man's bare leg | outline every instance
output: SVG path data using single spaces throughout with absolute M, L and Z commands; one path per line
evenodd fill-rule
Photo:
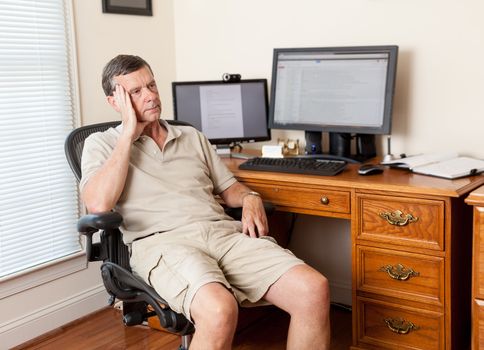
M 231 348 L 238 318 L 238 305 L 232 293 L 219 283 L 210 283 L 201 287 L 196 293 L 191 305 L 190 311 L 196 327 L 196 331 L 190 345 L 190 350 L 230 350 Z
M 317 271 L 307 265 L 298 265 L 292 268 L 270 287 L 264 298 L 271 303 L 289 313 L 291 317 L 288 335 L 287 346 L 287 350 L 310 349 L 314 350 L 318 349 L 325 350 L 329 349 L 330 339 L 330 330 L 329 311 L 330 307 L 329 288 L 328 280 Z

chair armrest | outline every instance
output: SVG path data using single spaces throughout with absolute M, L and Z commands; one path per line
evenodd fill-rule
M 242 216 L 242 207 L 233 208 L 227 207 L 224 209 L 226 214 L 230 216 L 236 220 L 241 220 Z M 275 207 L 272 203 L 263 201 L 266 216 L 270 216 L 275 211 Z
M 78 220 L 77 227 L 79 234 L 91 235 L 99 230 L 116 229 L 120 226 L 123 220 L 121 214 L 114 212 L 101 212 L 103 213 L 89 214 L 82 217 Z
M 107 242 L 103 242 L 102 237 L 100 243 L 93 243 L 92 238 L 93 234 L 101 230 L 107 233 L 111 230 L 117 230 L 123 221 L 121 214 L 114 212 L 101 212 L 103 213 L 89 214 L 84 216 L 79 219 L 77 225 L 78 232 L 86 236 L 86 250 L 87 260 L 91 262 L 94 261 L 104 261 L 107 257 L 107 247 L 106 247 Z

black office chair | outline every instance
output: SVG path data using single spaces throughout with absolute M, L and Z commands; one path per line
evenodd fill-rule
M 103 261 L 101 267 L 102 279 L 106 289 L 110 295 L 109 305 L 113 305 L 116 299 L 123 301 L 123 321 L 126 326 L 140 325 L 150 317 L 157 316 L 161 326 L 169 331 L 183 336 L 179 350 L 184 350 L 188 349 L 191 337 L 195 330 L 194 326 L 188 319 L 172 310 L 164 299 L 150 286 L 133 275 L 129 263 L 129 253 L 128 248 L 123 242 L 121 233 L 118 229 L 123 219 L 118 212 L 106 212 L 105 213 L 89 214 L 80 218 L 77 227 L 79 233 L 86 236 L 86 253 L 88 261 Z M 106 130 L 111 127 L 118 126 L 120 121 L 102 123 L 81 127 L 74 130 L 69 134 L 65 142 L 65 151 L 68 162 L 78 182 L 81 178 L 81 157 L 85 139 L 92 133 Z M 227 208 L 226 213 L 239 220 L 241 216 L 241 208 Z M 98 231 L 100 235 L 100 242 L 92 243 L 92 237 Z M 190 125 L 179 121 L 167 120 L 170 125 Z M 268 215 L 274 210 L 270 203 L 264 203 Z

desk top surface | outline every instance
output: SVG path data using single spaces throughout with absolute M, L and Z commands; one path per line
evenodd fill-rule
M 279 184 L 313 186 L 325 186 L 360 189 L 363 190 L 390 191 L 413 194 L 421 194 L 451 197 L 458 197 L 466 194 L 484 184 L 484 175 L 473 176 L 452 180 L 423 175 L 415 174 L 403 169 L 394 169 L 388 168 L 381 174 L 365 176 L 358 175 L 357 171 L 359 164 L 348 164 L 347 168 L 341 173 L 335 176 L 324 176 L 293 174 L 274 172 L 239 170 L 238 167 L 244 160 L 232 158 L 225 158 L 224 160 L 228 167 L 240 181 L 247 182 L 278 182 Z

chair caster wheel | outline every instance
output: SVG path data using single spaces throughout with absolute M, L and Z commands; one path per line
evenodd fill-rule
M 123 323 L 127 326 L 132 326 L 141 324 L 143 321 L 143 315 L 139 312 L 131 312 L 124 315 L 123 319 Z

